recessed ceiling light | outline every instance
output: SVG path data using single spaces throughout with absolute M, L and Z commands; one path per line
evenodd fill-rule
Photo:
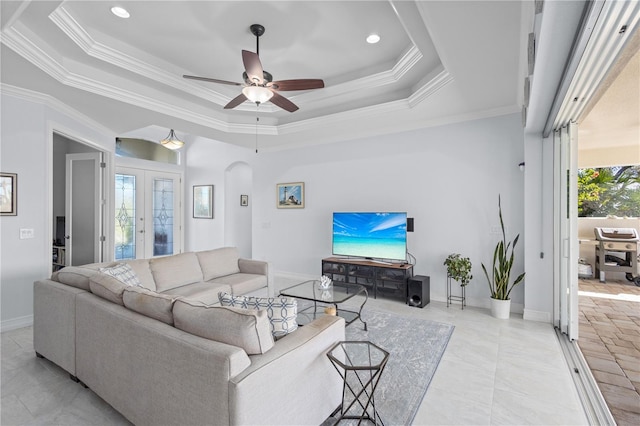
M 111 8 L 111 12 L 118 17 L 122 18 L 126 18 L 125 19 L 130 17 L 130 13 L 125 9 L 123 7 L 115 6 Z
M 367 43 L 371 44 L 375 44 L 379 42 L 380 40 L 380 36 L 376 34 L 370 34 L 366 39 Z

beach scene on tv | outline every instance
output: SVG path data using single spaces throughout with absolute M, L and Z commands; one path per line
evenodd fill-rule
M 333 255 L 340 255 L 379 259 L 406 260 L 406 212 L 400 213 L 390 213 L 384 212 L 372 213 L 334 212 L 333 217 Z

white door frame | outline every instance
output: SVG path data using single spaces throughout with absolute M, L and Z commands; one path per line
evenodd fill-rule
M 556 302 L 554 306 L 554 324 L 572 340 L 578 340 L 578 314 L 579 310 L 578 295 L 578 268 L 579 246 L 577 227 L 577 126 L 571 122 L 569 125 L 554 131 L 554 236 L 555 261 L 554 266 L 554 290 L 556 297 Z
M 93 228 L 94 232 L 93 247 L 94 254 L 92 262 L 99 262 L 103 261 L 103 248 L 104 236 L 103 232 L 104 204 L 104 171 L 103 152 L 97 151 L 98 152 L 66 154 L 65 182 L 65 239 L 67 239 L 66 249 L 65 264 L 70 265 L 75 265 L 73 250 L 74 243 L 73 226 L 77 221 L 74 221 L 74 213 L 76 209 L 74 206 L 74 184 L 76 180 L 74 177 L 74 163 L 90 161 L 93 165 L 94 180 L 93 185 L 93 205 L 95 209 L 93 220 Z

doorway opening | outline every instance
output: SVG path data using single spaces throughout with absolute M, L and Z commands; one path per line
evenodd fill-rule
M 50 225 L 52 246 L 52 272 L 67 266 L 73 266 L 104 261 L 105 229 L 105 193 L 104 178 L 106 165 L 104 152 L 88 144 L 54 131 L 52 137 L 52 184 Z

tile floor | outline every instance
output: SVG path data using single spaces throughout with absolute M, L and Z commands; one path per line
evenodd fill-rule
M 487 310 L 469 307 L 461 310 L 458 305 L 447 308 L 445 303 L 432 302 L 423 309 L 412 308 L 391 300 L 369 300 L 366 307 L 453 324 L 456 328 L 414 421 L 418 425 L 472 424 L 477 425 L 586 425 L 588 422 L 555 333 L 551 325 L 521 320 L 521 316 L 515 315 L 509 320 L 497 320 L 491 317 Z M 32 329 L 29 327 L 1 334 L 1 425 L 108 425 L 130 424 L 125 419 L 92 392 L 71 381 L 66 373 L 48 361 L 36 358 L 32 347 Z
M 580 308 L 579 321 L 579 335 L 578 344 L 611 411 L 618 425 L 640 425 L 640 288 L 627 281 L 612 280 L 602 283 L 597 280 L 579 280 L 579 304 Z

